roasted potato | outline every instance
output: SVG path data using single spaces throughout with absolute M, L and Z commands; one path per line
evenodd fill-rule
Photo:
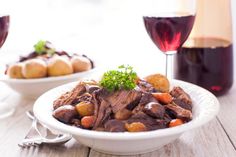
M 26 79 L 36 78 L 40 78 L 48 76 L 47 75 L 47 66 L 45 62 L 46 61 L 44 61 L 40 59 L 31 59 L 26 61 L 25 61 L 23 65 L 22 71 L 23 75 Z
M 20 63 L 15 63 L 17 64 L 10 65 L 7 70 L 7 74 L 10 78 L 23 79 L 24 77 L 22 73 L 22 64 Z
M 82 102 L 78 103 L 75 107 L 80 116 L 84 117 L 85 116 L 90 116 L 94 114 L 94 105 L 90 102 Z
M 169 90 L 170 86 L 169 81 L 166 76 L 165 76 L 161 74 L 153 74 L 151 75 L 150 75 L 146 77 L 145 76 L 145 80 L 149 83 L 156 89 L 161 92 L 169 92 Z
M 72 65 L 74 70 L 74 72 L 80 72 L 90 70 L 92 67 L 90 60 L 82 56 L 74 56 L 71 60 Z
M 129 118 L 132 114 L 133 113 L 129 110 L 124 108 L 125 109 L 119 110 L 119 111 L 115 113 L 114 117 L 116 118 L 114 119 L 121 120 L 125 120 Z
M 126 123 L 125 125 L 125 129 L 126 128 L 128 132 L 140 132 L 147 131 L 147 129 L 145 125 L 143 123 L 139 122 L 134 122 L 130 124 Z
M 59 76 L 71 74 L 73 73 L 73 68 L 71 63 L 68 58 L 59 56 L 56 56 L 54 57 L 50 59 L 49 58 L 48 65 L 48 75 L 51 76 Z

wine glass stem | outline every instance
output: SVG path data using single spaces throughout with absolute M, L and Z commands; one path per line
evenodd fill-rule
M 168 52 L 166 55 L 166 69 L 165 73 L 166 77 L 170 80 L 173 79 L 173 60 L 174 54 L 177 52 L 175 51 L 170 51 L 172 52 Z

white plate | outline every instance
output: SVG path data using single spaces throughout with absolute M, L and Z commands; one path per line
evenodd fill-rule
M 97 68 L 96 68 L 83 72 L 81 72 L 63 76 L 54 77 L 50 77 L 35 79 L 14 79 L 10 78 L 6 75 L 1 75 L 0 77 L 0 81 L 4 82 L 5 83 L 11 88 L 20 94 L 26 97 L 31 98 L 36 98 L 38 97 L 47 91 L 60 85 L 64 85 L 63 84 L 72 82 L 77 81 L 81 79 L 88 78 L 97 71 Z
M 219 110 L 219 103 L 216 97 L 212 94 L 206 90 L 202 88 L 192 84 L 181 81 L 173 80 L 171 84 L 175 86 L 179 86 L 183 88 L 191 97 L 193 101 L 193 120 L 183 125 L 171 128 L 157 130 L 153 131 L 137 133 L 115 133 L 103 132 L 91 131 L 70 126 L 60 122 L 52 116 L 53 106 L 53 101 L 65 92 L 70 90 L 75 87 L 78 82 L 68 84 L 58 87 L 47 92 L 38 98 L 34 105 L 33 111 L 40 122 L 48 126 L 52 129 L 56 131 L 61 132 L 72 134 L 73 137 L 81 143 L 94 149 L 101 152 L 112 154 L 124 155 L 128 155 L 144 153 L 152 151 L 157 149 L 169 143 L 179 137 L 183 133 L 190 130 L 198 127 L 208 122 L 214 118 L 217 114 Z

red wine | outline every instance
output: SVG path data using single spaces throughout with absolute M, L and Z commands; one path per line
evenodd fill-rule
M 9 20 L 10 20 L 9 16 L 1 16 L 0 14 L 0 48 L 1 48 L 5 41 L 8 34 L 9 24 Z
M 171 17 L 151 17 L 145 16 L 143 17 L 145 26 L 148 33 L 152 40 L 156 45 L 162 52 L 173 51 L 177 50 L 185 41 L 190 33 L 193 26 L 194 21 L 195 17 L 194 15 L 187 15 L 189 16 Z
M 175 78 L 193 83 L 203 87 L 207 89 L 217 96 L 222 95 L 229 90 L 233 83 L 233 48 L 232 43 L 221 39 L 213 38 L 197 38 L 186 42 L 184 46 L 178 50 L 176 57 L 175 74 Z

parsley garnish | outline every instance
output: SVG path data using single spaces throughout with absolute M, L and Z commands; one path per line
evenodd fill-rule
M 41 40 L 39 41 L 38 42 L 38 43 L 34 45 L 35 51 L 38 55 L 46 54 L 53 55 L 55 53 L 55 49 L 49 48 L 47 48 L 46 43 L 47 45 L 48 41 Z
M 46 43 L 46 41 L 41 40 L 39 41 L 38 42 L 38 43 L 34 45 L 35 51 L 37 54 L 41 54 L 46 51 L 45 47 Z
M 98 83 L 103 87 L 107 89 L 107 90 L 111 92 L 111 91 L 115 91 L 121 89 L 125 89 L 127 90 L 134 89 L 136 86 L 135 80 L 137 79 L 137 75 L 136 72 L 134 72 L 132 67 L 128 65 L 127 66 L 123 65 L 122 65 L 118 67 L 118 70 L 111 70 L 104 73 L 102 78 L 100 82 Z

